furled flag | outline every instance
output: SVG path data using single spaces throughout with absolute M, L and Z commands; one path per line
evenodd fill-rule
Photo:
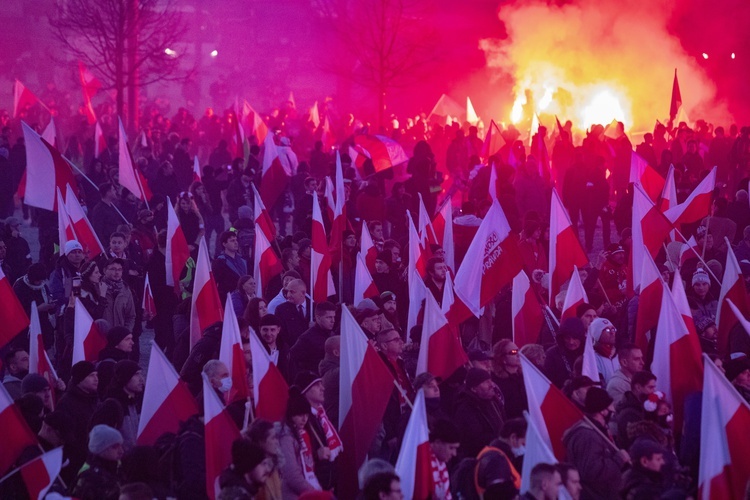
M 366 298 L 373 298 L 379 296 L 379 292 L 360 252 L 357 257 L 355 272 L 354 293 L 353 305 L 356 305 Z
M 252 364 L 253 388 L 253 397 L 255 405 L 255 417 L 275 422 L 284 420 L 287 403 L 289 386 L 275 363 L 271 360 L 267 351 L 257 336 L 255 332 L 250 330 L 250 344 Z
M 588 303 L 588 298 L 579 274 L 578 267 L 574 265 L 574 269 L 572 273 L 565 297 L 562 310 L 561 319 L 576 317 L 576 308 L 583 303 Z
M 199 244 L 198 253 L 195 270 L 192 296 L 191 301 L 190 330 L 190 350 L 199 341 L 206 328 L 213 324 L 222 320 L 223 312 L 216 282 L 213 275 L 208 248 L 204 237 L 202 237 Z
M 419 500 L 425 500 L 433 498 L 434 481 L 431 463 L 432 455 L 429 439 L 429 434 L 424 393 L 420 390 L 415 398 L 413 410 L 411 414 L 404 434 L 395 468 L 397 474 L 401 479 L 401 489 L 404 498 Z
M 343 233 L 347 228 L 345 184 L 343 174 L 343 170 L 339 151 L 337 149 L 336 155 L 335 190 L 335 202 L 333 206 L 332 222 L 329 241 L 329 246 L 334 254 L 338 256 L 337 260 L 340 259 L 341 249 L 343 238 Z
M 537 428 L 543 440 L 553 451 L 558 460 L 564 460 L 566 452 L 562 439 L 564 433 L 574 425 L 583 420 L 584 416 L 574 403 L 570 400 L 542 374 L 536 366 L 524 356 L 520 355 L 525 387 L 528 399 L 529 415 Z
M 0 384 L 0 428 L 4 430 L 0 434 L 0 449 L 3 451 L 0 454 L 0 476 L 5 475 L 27 447 L 37 445 L 37 438 L 26 422 L 19 409 L 9 394 L 3 384 Z
M 166 252 L 165 260 L 166 262 L 166 284 L 178 288 L 181 274 L 190 256 L 189 248 L 183 231 L 180 225 L 179 220 L 169 199 L 168 198 L 167 203 L 168 214 Z
M 379 172 L 408 161 L 408 157 L 403 148 L 397 141 L 381 135 L 368 135 L 360 134 L 354 136 L 355 144 L 365 150 L 372 160 L 374 171 L 370 172 L 360 171 L 360 175 L 364 178 L 375 173 Z
M 280 196 L 286 188 L 291 177 L 292 173 L 288 165 L 280 160 L 277 147 L 273 139 L 273 134 L 267 134 L 263 143 L 262 174 L 260 192 L 263 203 L 266 207 L 273 207 Z
M 57 374 L 45 350 L 36 302 L 31 303 L 29 334 L 29 373 L 35 373 L 43 376 L 52 387 L 58 378 Z
M 236 401 L 246 401 L 250 396 L 248 380 L 248 367 L 246 366 L 239 325 L 231 300 L 231 296 L 228 294 L 224 311 L 224 318 L 219 356 L 219 358 L 227 367 L 232 380 L 232 387 L 226 397 L 227 405 Z
M 102 130 L 101 125 L 99 121 L 97 121 L 95 126 L 94 139 L 94 157 L 97 158 L 107 149 L 107 142 Z
M 70 185 L 68 185 L 65 197 L 65 206 L 67 214 L 70 218 L 77 241 L 81 244 L 84 253 L 87 259 L 92 259 L 106 252 L 104 248 L 86 215 L 77 197 L 73 191 Z
M 578 238 L 577 229 L 573 227 L 567 212 L 556 190 L 553 187 L 551 204 L 550 227 L 549 270 L 550 279 L 549 294 L 549 304 L 554 306 L 554 298 L 559 292 L 563 283 L 568 279 L 575 266 L 582 267 L 589 262 L 588 258 Z
M 0 348 L 4 347 L 12 340 L 23 330 L 29 326 L 30 322 L 29 318 L 15 293 L 9 280 L 0 267 L 0 305 L 0 326 Z
M 670 122 L 674 122 L 674 121 L 678 114 L 678 112 L 682 106 L 682 100 L 677 74 L 677 69 L 675 68 L 673 83 L 670 106 Z
M 656 265 L 648 252 L 644 252 L 641 271 L 641 283 L 636 322 L 634 343 L 641 349 L 643 353 L 647 352 L 651 338 L 647 333 L 656 331 L 659 319 L 663 294 L 665 289 L 663 281 Z
M 22 110 L 33 105 L 38 102 L 41 102 L 38 97 L 25 87 L 19 80 L 15 80 L 14 85 L 14 106 L 13 117 L 17 118 Z
M 30 499 L 41 500 L 45 498 L 46 494 L 60 473 L 63 463 L 63 446 L 53 449 L 25 463 L 20 467 L 19 471 Z
M 512 234 L 509 224 L 499 203 L 494 201 L 479 227 L 468 249 L 462 264 L 456 275 L 454 282 L 457 293 L 466 300 L 466 306 L 479 318 L 480 309 L 492 300 L 503 287 L 510 283 L 522 268 L 522 260 L 518 248 L 516 236 Z
M 331 258 L 321 211 L 317 196 L 313 199 L 312 236 L 311 267 L 311 293 L 313 302 L 318 303 L 326 301 L 328 297 L 336 294 L 331 271 Z
M 144 287 L 143 298 L 141 306 L 143 310 L 145 318 L 149 319 L 153 319 L 157 313 L 153 295 L 150 284 L 148 272 L 145 277 Z
M 593 345 L 592 335 L 586 333 L 584 341 L 584 349 L 582 359 L 581 375 L 589 377 L 592 381 L 598 382 L 601 378 L 599 374 L 596 360 L 596 356 Z
M 486 159 L 498 153 L 504 144 L 500 129 L 494 120 L 491 120 L 483 145 L 481 156 L 482 158 Z
M 748 478 L 750 477 L 750 458 L 747 452 L 750 447 L 750 435 L 747 431 L 750 426 L 750 406 L 729 382 L 708 356 L 703 354 L 704 365 L 700 449 L 699 473 L 698 477 L 699 497 L 704 500 L 715 499 L 745 498 Z
M 231 448 L 234 441 L 240 437 L 239 430 L 216 393 L 205 374 L 203 374 L 204 423 L 205 445 L 206 493 L 211 500 L 215 500 L 218 496 L 220 491 L 219 482 L 219 476 L 232 462 Z
M 249 135 L 255 136 L 258 145 L 263 144 L 268 134 L 268 129 L 261 117 L 250 105 L 247 101 L 244 101 L 243 108 L 243 115 L 247 121 L 248 125 Z
M 309 121 L 313 124 L 315 129 L 319 128 L 321 121 L 319 112 L 318 101 L 315 101 L 313 105 L 309 110 Z
M 177 372 L 155 341 L 152 345 L 144 393 L 143 404 L 137 434 L 137 445 L 152 446 L 160 436 L 167 432 L 177 433 L 181 423 L 198 413 L 198 407 L 185 382 L 181 381 Z
M 276 237 L 276 227 L 268 211 L 262 201 L 261 197 L 254 184 L 251 184 L 254 194 L 254 215 L 256 227 L 263 232 L 267 241 L 273 241 Z
M 60 251 L 60 255 L 64 255 L 64 249 L 67 242 L 73 240 L 77 240 L 73 225 L 65 207 L 64 199 L 59 189 L 56 191 L 57 200 L 58 238 Z
M 200 161 L 198 156 L 197 153 L 194 157 L 193 168 L 193 182 L 202 182 L 202 178 L 200 165 Z
M 26 149 L 26 170 L 25 185 L 23 194 L 26 205 L 53 211 L 57 211 L 57 201 L 56 192 L 59 188 L 61 193 L 65 193 L 68 183 L 77 192 L 77 185 L 71 165 L 60 153 L 55 147 L 45 141 L 30 127 L 22 121 L 23 132 Z
M 147 203 L 151 199 L 152 195 L 145 178 L 135 164 L 130 151 L 126 133 L 121 119 L 118 118 L 119 135 L 118 138 L 118 149 L 119 153 L 118 162 L 118 177 L 119 183 L 134 195 L 138 199 Z
M 453 374 L 455 370 L 467 363 L 468 359 L 459 339 L 457 330 L 450 326 L 433 295 L 428 292 L 425 296 L 425 308 L 421 342 L 418 357 L 416 373 L 428 372 L 441 379 L 445 380 Z
M 340 498 L 355 498 L 357 489 L 357 472 L 364 461 L 381 424 L 385 411 L 394 389 L 394 377 L 373 347 L 369 344 L 368 339 L 347 308 L 343 308 L 341 320 L 341 354 L 339 406 L 339 432 L 344 448 L 340 462 L 339 478 Z
M 526 411 L 524 415 L 527 421 L 526 442 L 526 452 L 523 460 L 521 476 L 521 486 L 520 491 L 523 495 L 530 490 L 531 471 L 539 463 L 555 464 L 558 462 L 549 445 L 542 436 L 535 422 Z
M 445 255 L 445 262 L 451 270 L 455 270 L 455 248 L 453 234 L 453 207 L 449 200 L 442 204 L 432 221 L 432 226 L 436 236 L 438 244 L 443 248 Z
M 263 297 L 264 292 L 273 278 L 283 272 L 283 265 L 268 240 L 264 230 L 256 231 L 254 247 L 254 268 L 253 275 L 256 280 L 256 292 L 258 297 Z M 262 227 L 256 221 L 256 225 L 260 228 Z
M 665 187 L 665 179 L 643 158 L 634 151 L 631 151 L 630 172 L 629 182 L 634 183 L 639 183 L 643 188 L 646 193 L 653 202 L 657 202 Z
M 363 221 L 361 229 L 360 245 L 361 251 L 368 269 L 371 274 L 376 272 L 375 263 L 378 252 L 371 237 L 367 223 Z
M 679 255 L 679 267 L 681 267 L 689 260 L 696 257 L 701 258 L 701 248 L 698 244 L 693 235 L 691 235 L 687 242 L 682 244 Z
M 632 213 L 632 243 L 630 267 L 633 283 L 631 289 L 635 291 L 641 284 L 641 273 L 637 272 L 637 265 L 643 261 L 645 252 L 655 258 L 672 228 L 670 222 L 659 210 L 640 186 L 637 183 L 634 187 L 634 193 Z
M 716 321 L 718 328 L 717 345 L 720 353 L 728 353 L 729 343 L 729 334 L 732 329 L 738 322 L 737 318 L 731 313 L 727 298 L 734 304 L 744 316 L 750 315 L 750 301 L 745 286 L 745 281 L 731 244 L 727 244 L 727 256 L 721 288 L 716 316 Z
M 542 307 L 532 287 L 529 278 L 522 269 L 514 279 L 512 285 L 512 323 L 513 341 L 517 346 L 522 347 L 527 344 L 537 343 L 543 322 L 543 312 Z
M 80 60 L 78 63 L 79 76 L 82 87 L 84 102 L 84 113 L 86 116 L 89 124 L 94 124 L 97 120 L 91 101 L 94 96 L 102 87 L 101 83 L 85 66 Z
M 100 351 L 106 347 L 107 343 L 106 337 L 99 329 L 79 298 L 77 296 L 75 300 L 74 319 L 74 335 L 72 364 L 82 361 L 97 362 Z
M 710 172 L 694 189 L 685 201 L 669 209 L 665 212 L 665 216 L 678 228 L 680 224 L 686 224 L 700 221 L 705 217 L 709 215 L 714 191 L 716 183 L 716 175 L 717 169 L 715 166 Z

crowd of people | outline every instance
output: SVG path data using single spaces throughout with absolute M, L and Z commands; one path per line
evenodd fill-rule
M 36 302 L 44 344 L 59 377 L 52 381 L 29 371 L 29 336 L 26 330 L 2 348 L 3 384 L 41 445 L 29 448 L 4 475 L 47 450 L 63 446 L 65 463 L 51 491 L 81 499 L 207 498 L 203 418 L 204 376 L 223 403 L 233 387 L 228 368 L 219 358 L 223 323 L 210 325 L 191 348 L 192 261 L 177 287 L 167 284 L 166 264 L 168 203 L 172 203 L 194 260 L 203 237 L 210 246 L 212 274 L 222 301 L 228 295 L 238 319 L 247 368 L 252 369 L 250 338 L 253 331 L 291 388 L 284 420 L 247 419 L 244 401 L 226 406 L 242 436 L 231 444 L 232 463 L 220 476 L 218 499 L 333 498 L 338 491 L 342 443 L 338 435 L 342 309 L 347 307 L 398 383 L 359 477 L 360 497 L 367 499 L 402 499 L 400 480 L 394 469 L 416 393 L 423 391 L 427 410 L 433 484 L 431 499 L 519 497 L 529 410 L 520 359 L 524 355 L 589 418 L 564 434 L 565 462 L 533 466 L 523 498 L 685 498 L 696 493 L 700 442 L 695 428 L 673 429 L 671 406 L 650 367 L 661 361 L 634 344 L 639 291 L 628 288 L 633 186 L 628 184 L 632 149 L 664 177 L 673 172 L 679 201 L 683 201 L 714 164 L 719 168 L 711 215 L 682 230 L 703 252 L 681 263 L 680 244 L 667 245 L 656 259 L 665 282 L 683 279 L 701 346 L 744 398 L 750 400 L 750 342 L 741 325 L 732 330 L 728 346 L 717 343 L 717 301 L 730 242 L 750 288 L 750 209 L 747 177 L 750 170 L 750 127 L 715 127 L 703 122 L 658 127 L 633 148 L 622 124 L 592 127 L 578 145 L 570 121 L 550 133 L 541 126 L 527 149 L 514 127 L 501 131 L 506 144 L 488 158 L 477 126 L 429 123 L 423 115 L 382 129 L 412 154 L 406 167 L 381 170 L 355 164 L 347 148 L 364 126 L 350 115 L 334 122 L 345 183 L 347 227 L 331 268 L 337 293 L 314 305 L 311 298 L 312 210 L 319 202 L 327 227 L 326 177 L 335 177 L 336 156 L 316 136 L 316 127 L 287 106 L 264 118 L 292 175 L 286 191 L 269 210 L 279 234 L 273 244 L 284 270 L 259 292 L 253 270 L 255 227 L 253 188 L 262 182 L 262 144 L 238 145 L 233 112 L 220 116 L 209 110 L 198 120 L 182 107 L 170 120 L 154 106 L 146 110 L 134 147 L 134 159 L 153 195 L 146 205 L 118 183 L 116 121 L 102 113 L 107 147 L 95 158 L 92 129 L 84 124 L 64 139 L 66 156 L 85 169 L 78 194 L 105 252 L 91 256 L 76 239 L 59 246 L 57 214 L 24 206 L 15 194 L 27 161 L 19 121 L 2 114 L 0 147 L 0 215 L 5 216 L 0 243 L 0 267 L 27 313 Z M 510 224 L 534 292 L 546 298 L 549 285 L 549 216 L 552 187 L 556 188 L 593 263 L 579 271 L 588 299 L 572 317 L 559 321 L 566 291 L 556 296 L 534 343 L 519 345 L 513 341 L 510 286 L 504 288 L 478 317 L 465 320 L 458 331 L 469 361 L 445 380 L 416 370 L 423 323 L 407 331 L 410 291 L 407 277 L 409 214 L 419 215 L 421 202 L 431 218 L 446 203 L 453 203 L 455 262 L 446 262 L 446 248 L 431 244 L 424 282 L 439 304 L 495 194 Z M 136 443 L 148 361 L 142 337 L 153 336 L 198 402 L 199 412 L 149 447 Z M 73 362 L 76 307 L 84 307 L 107 340 L 96 361 Z M 355 269 L 364 225 L 378 250 L 372 272 L 377 294 L 354 305 Z M 595 348 L 599 380 L 582 375 L 582 356 L 587 335 Z M 0 482 L 0 497 L 25 499 L 23 481 L 18 473 Z M 32 256 L 23 225 L 38 228 L 39 255 Z M 147 275 L 156 310 L 144 309 L 144 283 Z M 194 156 L 201 162 L 201 181 L 193 181 Z

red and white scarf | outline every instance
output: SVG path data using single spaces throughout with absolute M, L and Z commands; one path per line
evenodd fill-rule
M 299 437 L 300 447 L 300 455 L 303 474 L 308 483 L 318 490 L 322 490 L 314 471 L 314 458 L 312 452 L 312 445 L 309 433 L 304 429 L 298 429 L 297 432 Z
M 437 500 L 452 500 L 450 489 L 450 480 L 448 471 L 445 463 L 440 461 L 432 452 L 431 454 L 431 464 L 433 484 L 433 497 Z
M 337 432 L 327 416 L 323 407 L 319 406 L 320 407 L 312 407 L 311 410 L 312 414 L 316 417 L 325 434 L 326 441 L 326 445 L 330 450 L 330 460 L 332 463 L 343 450 L 343 445 Z

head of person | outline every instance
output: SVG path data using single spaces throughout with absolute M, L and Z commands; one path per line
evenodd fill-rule
M 643 370 L 645 363 L 642 350 L 634 344 L 625 344 L 619 348 L 618 358 L 621 369 L 625 375 L 632 377 L 637 372 Z
M 116 188 L 114 184 L 109 182 L 106 182 L 99 185 L 99 192 L 102 199 L 103 200 L 110 203 L 114 202 L 117 198 L 117 192 Z
M 324 301 L 316 305 L 315 310 L 315 323 L 322 329 L 329 332 L 333 330 L 335 324 L 336 314 L 336 305 L 328 301 Z
M 545 463 L 539 463 L 532 468 L 530 476 L 530 489 L 533 495 L 537 498 L 541 498 L 545 500 L 556 500 L 558 497 L 558 490 L 562 483 L 561 475 L 554 465 Z
M 518 373 L 521 367 L 521 361 L 518 347 L 511 339 L 502 339 L 493 346 L 493 370 L 497 376 L 503 373 L 513 374 Z
M 440 395 L 440 389 L 438 380 L 435 376 L 428 372 L 423 372 L 415 377 L 413 381 L 413 387 L 415 392 L 418 392 L 420 389 L 424 391 L 424 396 L 426 400 L 439 401 Z
M 743 355 L 742 357 L 731 359 L 724 364 L 725 374 L 728 380 L 734 385 L 746 390 L 750 390 L 750 359 Z
M 439 419 L 430 427 L 429 438 L 430 446 L 437 459 L 444 463 L 448 462 L 457 455 L 461 440 L 461 435 L 459 429 L 450 421 L 446 419 Z
M 325 358 L 330 359 L 340 358 L 340 335 L 334 335 L 325 340 L 324 346 Z
M 118 500 L 150 500 L 154 498 L 154 493 L 151 487 L 147 483 L 141 482 L 133 482 L 131 483 L 125 484 L 120 487 L 120 494 Z
M 260 418 L 256 418 L 248 427 L 246 431 L 243 432 L 243 436 L 251 442 L 259 446 L 270 456 L 278 456 L 281 452 L 280 447 L 279 436 L 276 424 L 270 421 Z
M 588 330 L 590 325 L 594 320 L 598 318 L 598 314 L 596 308 L 592 305 L 588 303 L 581 303 L 576 309 L 576 316 L 581 319 L 583 323 L 586 330 Z
M 448 267 L 444 260 L 438 257 L 433 257 L 428 260 L 427 265 L 427 272 L 430 277 L 434 281 L 438 283 L 442 283 L 446 280 L 447 272 Z
M 698 298 L 702 299 L 706 297 L 710 289 L 710 279 L 708 274 L 703 268 L 699 268 L 693 273 L 692 280 L 692 288 L 695 294 Z
M 260 319 L 267 314 L 268 314 L 267 303 L 262 297 L 254 297 L 250 299 L 243 315 L 244 318 L 247 322 L 254 330 L 259 331 L 259 327 Z
M 650 439 L 639 439 L 634 442 L 629 451 L 632 462 L 636 468 L 640 468 L 655 473 L 660 473 L 665 463 L 665 450 L 654 441 Z
M 88 394 L 96 394 L 97 392 L 99 379 L 98 378 L 98 373 L 93 363 L 86 361 L 80 361 L 72 366 L 71 371 L 71 378 L 69 386 L 69 389 L 76 388 L 81 391 Z
M 465 390 L 482 400 L 489 400 L 496 397 L 495 385 L 491 378 L 490 372 L 479 368 L 470 368 L 467 372 L 464 384 Z
M 298 387 L 292 386 L 289 391 L 289 395 L 287 403 L 286 414 L 286 422 L 293 431 L 304 428 L 306 425 L 311 412 L 311 406 L 308 400 L 301 393 Z
M 584 411 L 589 417 L 603 425 L 607 425 L 615 410 L 614 405 L 614 401 L 605 390 L 599 387 L 591 387 L 587 392 L 584 405 Z
M 375 261 L 375 269 L 377 274 L 385 274 L 389 272 L 392 261 L 392 254 L 386 251 L 382 251 L 377 254 Z
M 299 257 L 304 258 L 308 261 L 310 260 L 311 256 L 312 241 L 308 238 L 304 238 L 298 241 L 298 253 Z
M 588 331 L 592 341 L 599 352 L 611 357 L 614 353 L 616 342 L 616 337 L 617 331 L 612 322 L 605 318 L 598 318 L 591 322 Z
M 306 300 L 306 286 L 304 281 L 300 279 L 295 279 L 290 282 L 285 288 L 286 292 L 285 294 L 287 301 L 295 305 L 295 306 L 304 304 Z
M 232 385 L 232 378 L 226 365 L 222 361 L 213 359 L 204 364 L 203 371 L 212 387 L 216 390 L 224 394 L 228 393 L 231 389 Z
M 130 353 L 133 351 L 134 341 L 132 333 L 126 328 L 122 326 L 114 326 L 106 333 L 108 347 L 115 348 L 126 353 Z
M 624 247 L 620 244 L 611 244 L 607 249 L 607 259 L 611 262 L 618 266 L 621 266 L 625 264 L 625 251 Z
M 4 362 L 8 373 L 13 376 L 19 379 L 23 379 L 29 372 L 29 363 L 30 359 L 29 354 L 25 349 L 18 347 L 13 347 L 4 355 Z
M 110 281 L 114 282 L 118 282 L 122 281 L 123 277 L 124 265 L 124 260 L 117 258 L 111 258 L 107 263 L 105 269 L 105 278 Z
M 387 358 L 394 359 L 400 357 L 403 352 L 404 346 L 404 342 L 399 332 L 394 329 L 386 329 L 378 332 L 376 335 L 376 341 L 379 349 Z
M 401 261 L 401 247 L 399 243 L 393 239 L 389 239 L 384 241 L 383 246 L 383 251 L 390 252 L 391 254 L 391 265 L 397 267 Z
M 393 472 L 382 472 L 376 474 L 369 478 L 363 491 L 363 498 L 366 500 L 401 500 L 404 498 L 399 477 Z
M 361 311 L 359 311 L 356 318 L 361 328 L 372 335 L 378 334 L 382 327 L 382 316 L 379 310 L 365 309 Z
M 110 235 L 109 244 L 110 251 L 118 255 L 125 251 L 127 247 L 127 239 L 125 235 L 121 232 L 115 232 Z
M 128 396 L 133 397 L 144 392 L 145 384 L 145 378 L 142 370 L 136 362 L 129 360 L 121 360 L 116 363 L 114 369 L 114 377 L 112 381 L 112 386 L 122 389 Z
M 519 352 L 523 355 L 536 366 L 540 369 L 544 367 L 546 360 L 546 354 L 545 350 L 543 346 L 538 344 L 526 344 L 521 348 Z
M 294 384 L 299 390 L 303 396 L 307 399 L 311 406 L 318 407 L 323 405 L 325 401 L 325 392 L 322 379 L 318 374 L 307 371 L 302 371 L 297 374 L 294 379 Z
M 231 449 L 232 463 L 231 468 L 238 474 L 244 477 L 249 484 L 256 486 L 261 486 L 266 482 L 274 467 L 273 462 L 267 454 L 263 447 L 244 438 L 238 438 L 232 444 Z
M 268 347 L 275 346 L 281 329 L 281 321 L 275 314 L 267 314 L 260 319 L 259 328 L 260 332 L 259 333 L 261 339 Z
M 566 350 L 572 352 L 580 349 L 585 339 L 585 328 L 581 319 L 573 317 L 564 319 L 561 323 L 558 338 L 558 343 Z
M 560 473 L 563 487 L 566 489 L 572 500 L 580 500 L 583 488 L 581 482 L 580 474 L 576 468 L 573 465 L 566 463 L 557 464 L 557 468 Z
M 73 267 L 78 268 L 84 260 L 85 256 L 82 245 L 78 241 L 74 240 L 70 240 L 64 244 L 64 249 L 65 257 L 70 263 Z
M 219 241 L 224 252 L 231 255 L 235 254 L 239 249 L 239 244 L 236 232 L 228 230 L 221 233 L 219 237 Z
M 387 313 L 391 315 L 395 315 L 397 311 L 397 307 L 396 296 L 393 292 L 385 291 L 380 296 L 380 300 L 383 310 Z
M 505 421 L 501 429 L 499 438 L 508 445 L 510 446 L 515 458 L 525 454 L 526 434 L 528 425 L 526 420 L 523 418 L 516 418 Z
M 256 292 L 257 285 L 256 281 L 254 277 L 250 275 L 243 275 L 238 281 L 238 285 L 237 290 L 245 294 L 248 298 L 252 298 L 256 297 L 257 290 Z
M 89 434 L 88 449 L 91 454 L 98 457 L 103 460 L 113 462 L 118 462 L 122 457 L 124 453 L 123 442 L 123 438 L 121 434 L 118 430 L 104 424 L 94 425 Z
M 493 356 L 486 352 L 479 349 L 475 349 L 468 352 L 468 357 L 471 367 L 482 369 L 486 371 L 491 373 L 493 369 Z
M 655 393 L 657 385 L 657 380 L 655 375 L 648 371 L 639 371 L 632 376 L 631 383 L 631 390 L 636 397 L 642 402 L 646 400 L 650 395 Z
M 282 261 L 284 268 L 289 270 L 297 268 L 300 264 L 300 260 L 298 250 L 291 248 L 286 248 L 282 250 Z M 289 279 L 293 279 L 296 277 L 292 277 Z M 284 277 L 286 280 L 286 273 Z M 300 278 L 297 275 L 296 278 Z

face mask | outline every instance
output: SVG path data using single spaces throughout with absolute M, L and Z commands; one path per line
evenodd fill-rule
M 512 447 L 512 452 L 514 456 L 515 457 L 519 457 L 525 455 L 525 446 L 522 446 L 518 447 Z
M 572 500 L 572 497 L 564 485 L 561 484 L 558 488 L 558 500 Z
M 232 380 L 230 377 L 226 377 L 221 379 L 221 385 L 219 389 L 222 393 L 226 393 L 230 391 L 232 387 Z

